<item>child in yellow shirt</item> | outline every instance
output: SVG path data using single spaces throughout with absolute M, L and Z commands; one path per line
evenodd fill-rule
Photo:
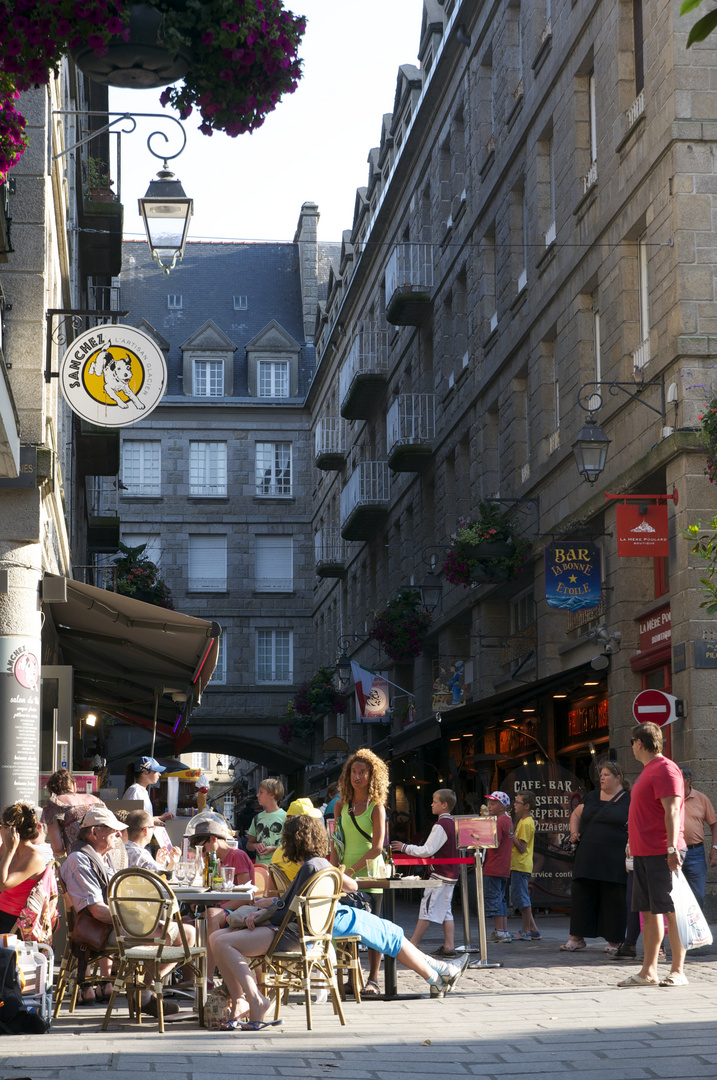
M 533 918 L 529 889 L 529 881 L 533 868 L 533 860 L 535 825 L 532 815 L 532 796 L 528 791 L 515 795 L 514 801 L 515 821 L 510 867 L 511 909 L 520 909 L 522 920 L 521 931 L 513 936 L 513 940 L 531 941 L 540 939 L 541 935 Z

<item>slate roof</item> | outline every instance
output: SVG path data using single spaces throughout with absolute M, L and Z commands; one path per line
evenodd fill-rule
M 245 345 L 274 319 L 303 346 L 299 359 L 299 397 L 304 400 L 315 365 L 314 346 L 305 344 L 299 266 L 298 245 L 293 243 L 256 243 L 188 242 L 182 262 L 166 277 L 152 263 L 146 242 L 126 240 L 123 244 L 123 267 L 120 279 L 120 308 L 130 310 L 126 321 L 136 326 L 144 319 L 170 344 L 167 358 L 169 379 L 168 395 L 182 395 L 180 345 L 209 319 L 213 320 L 235 344 L 234 397 L 248 396 Z M 168 294 L 182 296 L 182 308 L 168 308 Z M 234 296 L 246 296 L 247 310 L 234 310 Z

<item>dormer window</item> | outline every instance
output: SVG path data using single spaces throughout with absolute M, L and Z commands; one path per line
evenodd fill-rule
M 195 359 L 193 363 L 193 391 L 195 396 L 210 397 L 222 397 L 224 393 L 224 360 L 209 360 Z
M 257 365 L 258 383 L 258 396 L 265 398 L 284 398 L 289 396 L 289 360 L 260 360 Z

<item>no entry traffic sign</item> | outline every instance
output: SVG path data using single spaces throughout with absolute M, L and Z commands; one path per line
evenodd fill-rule
M 682 714 L 682 702 L 672 695 L 660 690 L 650 689 L 643 691 L 636 696 L 633 702 L 633 714 L 637 723 L 652 722 L 662 727 L 672 723 Z

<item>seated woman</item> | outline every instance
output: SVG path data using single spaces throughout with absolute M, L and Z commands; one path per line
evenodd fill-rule
M 232 1001 L 232 1015 L 223 1025 L 226 1030 L 257 1031 L 264 1027 L 278 1025 L 283 1021 L 263 1021 L 271 1002 L 259 989 L 245 958 L 264 955 L 270 947 L 287 906 L 315 873 L 330 866 L 326 856 L 328 849 L 328 836 L 322 820 L 301 815 L 286 819 L 281 840 L 287 859 L 301 864 L 301 868 L 283 898 L 284 908 L 273 915 L 273 924 L 256 927 L 252 915 L 247 916 L 246 929 L 234 930 L 227 928 L 212 933 L 210 941 L 214 957 Z M 360 933 L 364 943 L 398 959 L 402 964 L 421 975 L 431 985 L 431 996 L 441 996 L 453 987 L 464 970 L 469 958 L 467 953 L 459 964 L 452 965 L 424 954 L 404 938 L 402 928 L 366 912 L 339 905 L 334 927 L 334 937 L 349 933 Z M 298 940 L 290 925 L 285 932 L 280 943 L 281 949 L 292 950 L 298 948 Z M 343 874 L 343 886 L 346 892 L 357 891 L 356 881 Z M 267 906 L 271 900 L 258 900 L 255 906 Z
M 46 785 L 50 796 L 42 811 L 41 820 L 47 831 L 47 837 L 52 846 L 52 850 L 57 857 L 67 856 L 78 839 L 85 813 L 90 806 L 103 804 L 101 800 L 90 792 L 78 793 L 75 780 L 66 768 L 61 768 L 51 775 Z
M 42 855 L 33 842 L 39 838 L 41 829 L 33 808 L 25 804 L 17 803 L 6 807 L 2 813 L 0 831 L 2 842 L 0 849 L 0 933 L 8 933 L 12 931 L 32 889 L 44 872 L 46 864 Z

